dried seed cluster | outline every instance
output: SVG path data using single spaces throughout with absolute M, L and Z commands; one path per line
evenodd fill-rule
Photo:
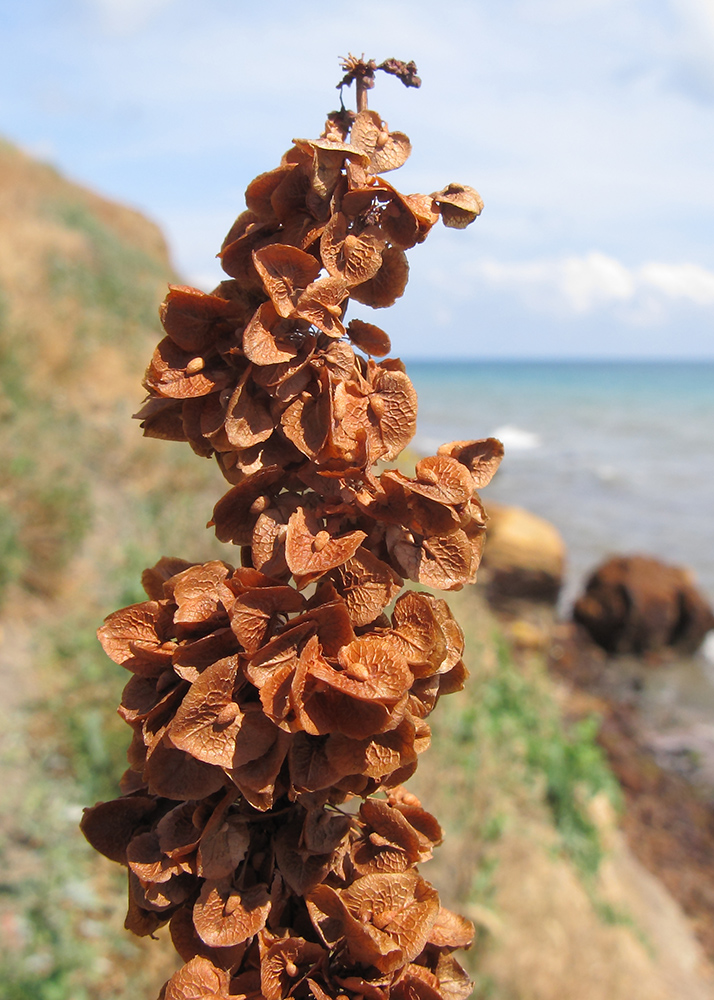
M 185 963 L 161 991 L 165 1000 L 236 997 L 396 1000 L 465 1000 L 471 983 L 450 952 L 471 942 L 472 925 L 439 905 L 437 893 L 415 869 L 442 839 L 437 822 L 403 786 L 430 740 L 427 718 L 440 696 L 464 686 L 463 635 L 443 599 L 403 588 L 405 578 L 446 591 L 474 580 L 487 520 L 475 491 L 489 481 L 503 453 L 495 439 L 451 443 L 418 463 L 413 478 L 391 469 L 376 474 L 375 463 L 394 459 L 415 433 L 416 394 L 398 358 L 375 362 L 354 352 L 382 358 L 390 349 L 388 334 L 371 323 L 344 317 L 349 299 L 377 308 L 390 305 L 403 293 L 409 271 L 404 251 L 422 241 L 440 216 L 447 226 L 463 228 L 482 210 L 475 190 L 454 184 L 431 196 L 402 195 L 380 176 L 406 161 L 410 141 L 368 109 L 332 114 L 319 140 L 296 140 L 278 168 L 255 179 L 246 190 L 247 210 L 234 222 L 220 256 L 229 278 L 210 294 L 182 286 L 172 287 L 160 313 L 165 332 L 146 374 L 147 401 L 140 414 L 146 435 L 189 442 L 198 455 L 214 455 L 232 487 L 214 508 L 216 536 L 240 546 L 241 567 L 165 558 L 142 576 L 148 600 L 110 615 L 98 635 L 109 657 L 132 672 L 119 711 L 134 732 L 120 798 L 85 811 L 82 830 L 96 849 L 129 869 L 128 929 L 143 936 L 168 922 L 173 943 Z

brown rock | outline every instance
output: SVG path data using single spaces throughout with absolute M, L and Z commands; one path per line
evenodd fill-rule
M 504 598 L 515 598 L 550 603 L 556 603 L 562 582 L 565 558 L 565 545 L 559 532 L 550 522 L 522 508 L 491 503 L 486 507 L 489 518 L 486 544 L 478 581 L 485 583 L 489 600 L 498 601 Z
M 588 581 L 584 595 L 576 602 L 573 613 L 574 619 L 584 626 L 594 641 L 609 653 L 642 653 L 673 649 L 685 653 L 692 653 L 698 648 L 708 630 L 714 627 L 714 612 L 695 587 L 688 570 L 664 564 L 655 559 L 641 556 L 613 557 L 597 569 Z

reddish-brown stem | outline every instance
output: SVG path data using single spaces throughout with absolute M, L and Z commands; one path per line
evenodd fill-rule
M 356 105 L 358 113 L 368 109 L 368 88 L 364 77 L 358 75 L 355 80 L 356 90 Z

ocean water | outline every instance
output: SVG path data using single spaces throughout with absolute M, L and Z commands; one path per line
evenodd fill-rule
M 420 399 L 415 449 L 432 454 L 438 445 L 449 440 L 499 436 L 507 451 L 500 471 L 482 494 L 485 499 L 523 506 L 555 523 L 568 547 L 567 579 L 562 602 L 565 611 L 582 589 L 589 573 L 610 554 L 646 554 L 692 570 L 703 593 L 714 603 L 714 363 L 627 362 L 405 362 Z

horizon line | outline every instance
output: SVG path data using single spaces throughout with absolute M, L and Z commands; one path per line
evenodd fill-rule
M 524 363 L 543 364 L 634 364 L 655 364 L 660 365 L 681 364 L 714 365 L 714 356 L 654 356 L 620 355 L 614 356 L 510 355 L 506 356 L 462 355 L 445 356 L 411 355 L 402 353 L 399 357 L 407 363 L 455 364 L 476 363 L 520 364 Z

